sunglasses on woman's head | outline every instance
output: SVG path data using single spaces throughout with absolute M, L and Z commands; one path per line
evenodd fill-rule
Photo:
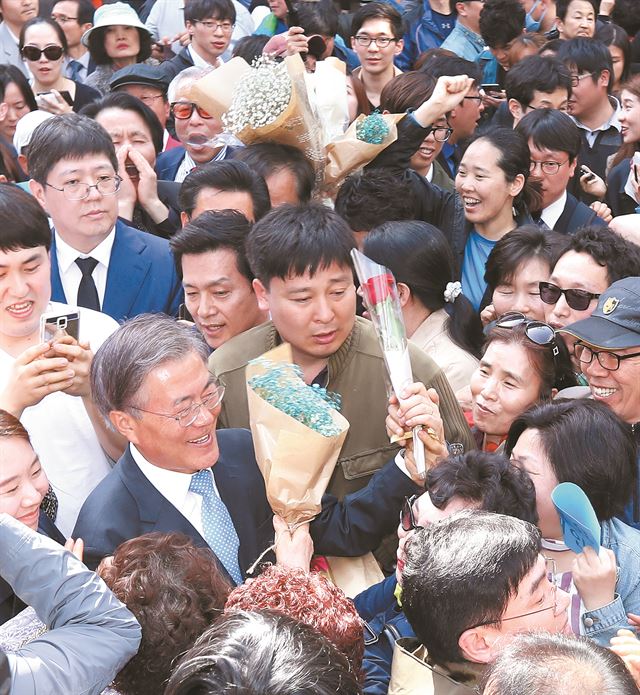
M 21 55 L 27 60 L 34 62 L 40 60 L 42 53 L 48 60 L 55 61 L 61 59 L 64 54 L 64 50 L 62 46 L 54 45 L 47 46 L 43 49 L 30 45 L 26 45 L 22 48 Z
M 541 346 L 552 346 L 553 354 L 556 357 L 559 353 L 555 338 L 555 331 L 550 325 L 544 322 L 530 319 L 520 312 L 509 312 L 502 316 L 496 321 L 495 326 L 501 328 L 512 329 L 520 325 L 525 325 L 525 335 L 534 343 Z
M 560 296 L 564 294 L 566 302 L 570 308 L 576 311 L 584 311 L 588 309 L 592 300 L 600 297 L 600 294 L 593 293 L 578 289 L 563 289 L 552 283 L 548 282 L 539 282 L 540 297 L 543 302 L 550 305 L 556 304 L 560 298 Z

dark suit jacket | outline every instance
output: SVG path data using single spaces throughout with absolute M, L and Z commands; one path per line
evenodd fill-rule
M 187 68 L 195 66 L 187 47 L 184 47 L 178 54 L 169 60 L 165 61 L 160 64 L 159 69 L 162 70 L 166 78 L 170 81 L 178 74 Z
M 630 172 L 630 157 L 623 160 L 610 171 L 607 180 L 607 193 L 606 200 L 607 204 L 612 210 L 614 217 L 627 214 L 634 214 L 635 210 L 638 205 L 633 198 L 627 195 L 624 189 Z
M 154 531 L 166 532 L 177 531 L 188 535 L 198 547 L 207 547 L 206 542 L 187 519 L 153 486 L 140 470 L 128 449 L 112 471 L 99 484 L 89 496 L 82 507 L 73 534 L 85 540 L 85 563 L 93 568 L 123 541 Z M 419 490 L 398 468 L 393 461 L 377 473 L 367 487 L 347 497 L 341 502 L 331 495 L 324 495 L 322 512 L 310 525 L 317 553 L 358 556 L 378 546 L 383 537 L 397 527 L 397 516 L 404 497 L 415 493 Z M 267 501 L 263 479 L 256 462 L 250 431 L 242 429 L 217 430 L 220 455 L 212 469 L 218 491 L 231 516 L 240 542 L 238 559 L 242 574 L 273 541 L 272 512 Z
M 108 269 L 106 288 L 102 311 L 120 322 L 142 313 L 151 312 L 162 312 L 176 316 L 183 294 L 169 247 L 166 240 L 137 230 L 118 221 Z M 70 304 L 75 304 L 76 297 L 67 298 L 64 293 L 58 267 L 55 239 L 54 234 L 51 249 L 51 268 L 52 300 Z
M 581 227 L 589 225 L 602 226 L 606 226 L 606 223 L 591 208 L 581 201 L 574 197 L 571 193 L 567 193 L 567 200 L 564 208 L 554 227 L 554 231 L 566 234 L 572 234 Z
M 128 225 L 167 239 L 171 237 L 181 226 L 180 213 L 180 209 L 178 201 L 178 196 L 181 184 L 173 181 L 169 181 L 157 180 L 158 199 L 168 208 L 168 215 L 167 219 L 159 223 L 155 223 L 142 207 L 137 205 L 134 211 L 138 213 L 142 225 L 139 227 L 135 224 L 135 220 L 127 220 L 123 217 L 119 218 Z
M 162 180 L 170 182 L 174 182 L 179 168 L 185 154 L 185 150 L 184 146 L 178 146 L 161 153 L 157 159 L 155 168 L 158 180 Z M 224 156 L 221 161 L 228 159 L 232 159 L 234 152 L 239 148 L 228 146 Z

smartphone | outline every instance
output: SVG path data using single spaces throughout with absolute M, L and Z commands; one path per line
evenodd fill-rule
M 640 183 L 638 175 L 638 167 L 635 163 L 633 166 L 634 177 L 636 184 Z
M 62 314 L 54 312 L 43 314 L 40 318 L 40 338 L 41 342 L 54 342 L 65 336 L 70 335 L 76 340 L 79 340 L 79 311 Z
M 497 83 L 486 83 L 480 85 L 483 90 L 487 93 L 492 92 L 500 92 L 501 90 L 500 85 Z
M 73 100 L 69 92 L 65 90 L 59 92 L 60 95 L 65 101 L 69 106 L 73 106 Z M 48 95 L 52 94 L 51 90 L 46 92 L 41 92 L 36 94 L 36 96 L 41 96 Z
M 595 174 L 588 169 L 585 165 L 581 165 L 580 170 L 581 176 L 588 175 L 588 177 L 585 181 L 589 182 L 595 179 Z

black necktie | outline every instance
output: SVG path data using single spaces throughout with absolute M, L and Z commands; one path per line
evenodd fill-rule
M 78 306 L 100 311 L 100 304 L 96 286 L 92 276 L 92 273 L 99 261 L 91 257 L 86 258 L 77 258 L 75 261 L 82 273 L 82 278 L 78 287 L 77 302 Z

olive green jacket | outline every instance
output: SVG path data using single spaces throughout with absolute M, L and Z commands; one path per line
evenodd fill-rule
M 328 360 L 328 390 L 338 393 L 342 396 L 341 412 L 351 425 L 327 491 L 340 498 L 365 486 L 374 472 L 378 470 L 396 454 L 399 448 L 396 444 L 390 444 L 385 427 L 388 400 L 387 379 L 383 357 L 373 328 L 370 321 L 357 317 L 353 330 L 343 344 Z M 235 337 L 217 349 L 210 357 L 209 370 L 222 379 L 226 389 L 218 424 L 220 428 L 233 427 L 249 428 L 245 372 L 247 362 L 276 347 L 281 340 L 272 322 L 268 322 Z M 446 377 L 431 358 L 414 345 L 409 345 L 414 378 L 437 391 L 440 397 L 440 407 L 447 443 L 460 442 L 467 451 L 477 447 Z

